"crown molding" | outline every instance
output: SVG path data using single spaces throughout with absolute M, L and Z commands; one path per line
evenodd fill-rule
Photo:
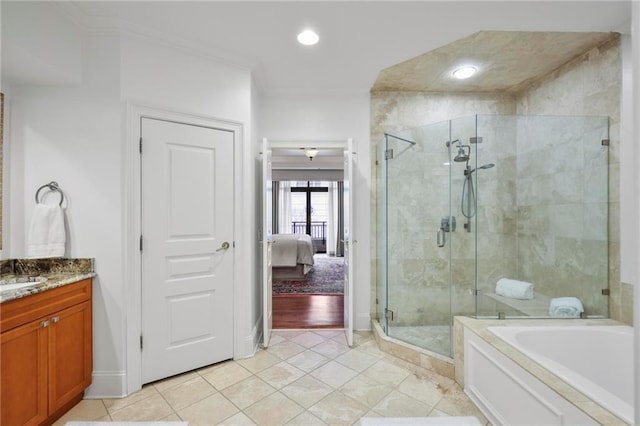
M 113 15 L 88 15 L 74 2 L 50 2 L 76 25 L 90 35 L 118 35 L 136 38 L 181 51 L 185 53 L 215 61 L 221 64 L 250 71 L 255 74 L 254 79 L 256 83 L 263 85 L 263 78 L 259 75 L 261 68 L 257 61 L 224 49 L 190 39 L 132 23 Z

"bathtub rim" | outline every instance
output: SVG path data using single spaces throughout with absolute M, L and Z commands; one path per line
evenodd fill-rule
M 572 326 L 568 325 L 566 326 L 526 326 L 518 327 L 490 326 L 487 329 L 527 356 L 558 377 L 577 389 L 582 389 L 581 392 L 598 404 L 604 407 L 602 399 L 613 398 L 615 401 L 611 404 L 619 410 L 623 420 L 628 423 L 633 422 L 633 405 L 628 404 L 606 389 L 581 376 L 577 373 L 553 359 L 532 350 L 530 355 L 528 350 L 517 340 L 517 333 L 524 331 L 532 331 L 536 332 L 549 328 L 559 329 L 564 328 L 572 330 L 580 329 L 593 328 L 597 330 L 602 330 L 612 328 L 609 332 L 628 335 L 630 330 L 633 339 L 633 327 L 626 325 L 608 325 Z M 594 394 L 590 387 L 594 386 L 601 390 L 604 394 L 605 398 Z M 563 369 L 571 370 L 566 374 L 562 372 Z M 580 387 L 587 382 L 585 388 Z M 560 366 L 560 372 L 555 370 Z
M 610 319 L 512 319 L 507 320 L 487 319 L 478 319 L 456 315 L 454 319 L 455 328 L 454 343 L 454 356 L 456 368 L 455 380 L 464 390 L 464 378 L 458 366 L 464 366 L 464 331 L 472 332 L 535 377 L 594 420 L 603 425 L 614 425 L 629 424 L 621 418 L 592 400 L 586 395 L 540 365 L 535 361 L 504 341 L 487 329 L 491 326 L 513 326 L 517 327 L 528 326 L 582 326 L 629 325 Z

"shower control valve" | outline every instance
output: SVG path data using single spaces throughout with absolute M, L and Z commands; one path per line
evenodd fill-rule
M 441 219 L 441 224 L 440 229 L 441 229 L 445 232 L 455 232 L 456 226 L 456 220 L 455 216 L 446 216 Z

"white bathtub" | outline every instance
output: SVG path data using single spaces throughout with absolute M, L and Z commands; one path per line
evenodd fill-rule
M 521 327 L 489 327 L 490 331 L 544 367 L 599 404 L 630 424 L 633 422 L 633 328 L 628 326 L 543 326 Z

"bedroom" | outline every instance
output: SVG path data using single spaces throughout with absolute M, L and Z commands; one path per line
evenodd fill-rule
M 344 230 L 345 226 L 344 177 L 344 148 L 316 147 L 321 142 L 305 142 L 296 147 L 281 147 L 284 143 L 270 142 L 271 161 L 272 199 L 270 212 L 265 219 L 270 220 L 273 236 L 272 251 L 272 281 L 273 329 L 297 328 L 344 327 Z

